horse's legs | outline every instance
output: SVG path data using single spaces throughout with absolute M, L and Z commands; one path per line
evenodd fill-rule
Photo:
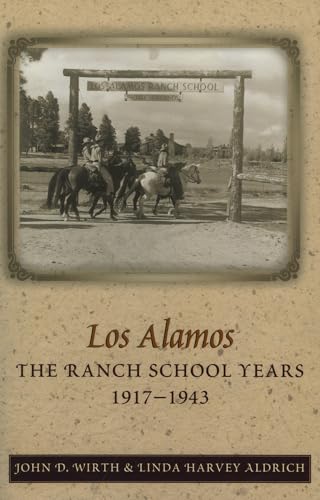
M 161 198 L 159 194 L 157 196 L 156 202 L 153 209 L 153 214 L 156 215 L 157 215 L 157 211 L 158 205 L 160 201 Z
M 103 207 L 99 210 L 98 210 L 94 216 L 95 217 L 96 217 L 101 214 L 101 213 L 107 209 L 107 196 L 106 194 L 102 194 L 101 196 L 103 201 Z
M 103 210 L 106 211 L 107 209 L 107 205 L 108 201 L 107 199 L 107 195 L 104 193 L 102 197 L 103 203 Z
M 139 202 L 139 208 L 137 212 L 137 217 L 142 219 L 146 218 L 145 214 L 144 213 L 144 201 L 148 199 L 148 196 L 145 194 L 144 194 L 140 197 Z
M 136 214 L 137 210 L 137 203 L 141 195 L 141 193 L 137 190 L 135 193 L 135 195 L 133 199 L 133 210 Z
M 113 220 L 117 220 L 117 214 L 115 210 L 114 209 L 114 195 L 112 194 L 110 194 L 106 196 L 106 200 L 108 201 L 110 208 L 110 218 Z
M 71 193 L 67 196 L 66 203 L 64 205 L 64 219 L 65 221 L 69 220 L 69 208 L 70 206 L 72 193 Z
M 129 195 L 129 194 L 126 195 L 127 188 L 131 189 L 134 180 L 136 179 L 134 177 L 132 180 L 130 185 L 130 179 L 127 175 L 122 179 L 121 184 L 116 196 L 115 201 L 115 206 L 118 212 L 118 214 L 122 210 L 127 207 L 127 203 L 126 202 Z
M 121 181 L 119 190 L 117 192 L 115 199 L 115 205 L 117 206 L 120 200 L 125 194 L 127 188 L 128 182 L 127 176 L 125 176 Z
M 171 195 L 170 198 L 172 202 L 173 206 L 173 208 L 170 208 L 168 212 L 168 215 L 170 215 L 174 214 L 174 216 L 176 219 L 179 215 L 179 210 L 180 200 L 177 200 L 174 195 Z
M 138 191 L 139 193 L 139 183 L 138 185 L 139 180 L 137 179 L 135 179 L 135 180 L 130 188 L 126 194 L 124 195 L 121 208 L 123 209 L 126 205 L 127 200 L 130 195 L 135 191 L 136 191 L 135 197 L 137 194 Z M 136 210 L 136 207 L 133 209 Z M 139 195 L 141 194 L 140 192 Z
M 100 212 L 94 215 L 94 211 L 98 202 L 99 198 L 100 198 L 100 194 L 95 194 L 93 198 L 93 201 L 90 209 L 89 210 L 90 217 L 93 218 L 102 212 Z
M 65 205 L 66 193 L 64 192 L 62 193 L 61 193 L 59 197 L 60 205 L 60 215 L 63 216 L 65 212 Z
M 173 198 L 172 199 L 174 207 L 173 212 L 175 218 L 178 218 L 180 214 L 180 209 L 179 211 L 180 205 L 181 200 L 179 199 L 177 200 Z
M 79 191 L 73 191 L 71 194 L 70 198 L 72 206 L 72 208 L 75 213 L 77 220 L 80 221 L 80 215 L 77 207 L 77 203 L 78 199 Z

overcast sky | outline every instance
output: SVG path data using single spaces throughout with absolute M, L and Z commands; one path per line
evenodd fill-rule
M 100 69 L 118 69 L 225 70 L 229 69 L 252 70 L 253 78 L 245 81 L 245 117 L 244 140 L 245 146 L 272 146 L 282 148 L 287 128 L 287 65 L 284 50 L 273 48 L 232 49 L 202 48 L 131 48 L 71 49 L 48 49 L 43 55 L 40 61 L 23 64 L 22 69 L 27 80 L 26 91 L 32 97 L 45 96 L 50 89 L 58 99 L 60 107 L 60 129 L 64 128 L 68 115 L 69 87 L 69 78 L 63 76 L 63 68 Z M 118 142 L 123 142 L 126 129 L 130 126 L 138 126 L 143 137 L 161 127 L 167 136 L 174 131 L 176 141 L 182 144 L 190 143 L 194 146 L 205 146 L 211 136 L 215 145 L 229 142 L 232 125 L 233 97 L 233 80 L 224 80 L 224 93 L 184 93 L 182 103 L 150 102 L 125 102 L 123 92 L 109 92 L 87 91 L 87 81 L 92 79 L 80 78 L 79 106 L 85 101 L 92 111 L 95 126 L 99 126 L 103 114 L 107 113 L 116 129 Z

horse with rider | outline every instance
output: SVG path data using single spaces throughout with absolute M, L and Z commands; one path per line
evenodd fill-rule
M 158 205 L 161 199 L 170 198 L 174 208 L 168 212 L 173 213 L 177 218 L 179 214 L 180 201 L 184 199 L 184 193 L 188 183 L 194 183 L 198 184 L 201 182 L 199 170 L 199 165 L 192 163 L 187 165 L 183 162 L 169 163 L 167 143 L 163 143 L 160 149 L 157 161 L 156 166 L 148 164 L 145 158 L 142 159 L 145 167 L 143 171 L 122 198 L 122 207 L 126 206 L 126 202 L 130 195 L 134 193 L 133 202 L 133 206 L 134 212 L 138 218 L 145 218 L 144 209 L 144 201 L 156 196 L 156 203 L 153 209 L 153 214 L 156 215 Z
M 49 182 L 47 202 L 48 207 L 52 206 L 53 197 L 55 207 L 60 199 L 60 213 L 68 219 L 70 206 L 72 207 L 78 219 L 79 217 L 78 206 L 78 195 L 80 190 L 83 189 L 93 196 L 93 203 L 89 211 L 91 218 L 99 214 L 93 214 L 100 197 L 103 201 L 103 208 L 98 212 L 100 213 L 106 208 L 108 203 L 110 207 L 110 216 L 115 221 L 117 214 L 114 208 L 114 198 L 116 192 L 119 188 L 125 177 L 131 186 L 137 176 L 136 166 L 130 158 L 122 159 L 120 155 L 115 151 L 105 160 L 105 154 L 104 139 L 100 133 L 97 133 L 94 143 L 90 138 L 86 137 L 83 139 L 82 150 L 83 163 L 79 166 L 72 166 L 62 169 L 55 174 Z
M 51 208 L 53 198 L 55 207 L 60 199 L 60 213 L 68 219 L 70 206 L 79 220 L 79 213 L 77 208 L 79 191 L 83 189 L 92 195 L 92 205 L 89 211 L 90 217 L 95 217 L 107 208 L 108 203 L 110 207 L 110 216 L 112 220 L 117 220 L 117 213 L 114 207 L 125 206 L 128 197 L 135 191 L 134 208 L 137 209 L 137 202 L 143 195 L 144 199 L 157 194 L 157 200 L 154 213 L 161 198 L 170 197 L 177 214 L 180 202 L 184 197 L 184 190 L 188 182 L 199 182 L 197 171 L 190 176 L 190 167 L 197 170 L 197 166 L 192 165 L 182 169 L 183 165 L 169 164 L 168 155 L 168 148 L 165 142 L 160 149 L 156 166 L 145 165 L 142 173 L 138 171 L 129 154 L 124 161 L 117 150 L 110 152 L 106 155 L 105 140 L 99 132 L 94 141 L 88 137 L 84 138 L 82 144 L 82 162 L 80 166 L 67 167 L 54 174 L 49 183 L 47 202 L 47 206 Z M 103 208 L 94 214 L 94 210 L 101 197 L 103 202 Z M 192 180 L 195 174 L 197 180 Z

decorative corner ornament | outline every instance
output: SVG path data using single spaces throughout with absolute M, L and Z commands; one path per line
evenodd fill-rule
M 8 64 L 13 66 L 15 63 L 17 58 L 25 48 L 36 43 L 36 39 L 32 38 L 31 39 L 23 38 L 19 38 L 19 39 L 10 41 L 10 45 L 8 49 L 8 56 L 9 54 Z
M 10 277 L 12 278 L 16 278 L 19 280 L 24 281 L 28 279 L 34 280 L 34 274 L 31 273 L 22 268 L 18 261 L 14 252 L 10 252 L 12 253 L 9 253 L 9 263 L 8 265 L 10 273 Z
M 289 59 L 291 59 L 294 64 L 299 65 L 300 63 L 299 59 L 300 51 L 297 40 L 290 40 L 289 38 L 285 38 L 279 39 L 274 38 L 272 41 L 273 45 L 279 46 L 281 48 L 286 51 Z
M 278 273 L 274 273 L 271 275 L 271 279 L 274 280 L 280 279 L 283 281 L 288 281 L 292 278 L 295 279 L 298 277 L 298 273 L 300 266 L 298 260 L 300 256 L 298 252 L 297 254 L 292 256 L 292 259 L 285 268 Z

